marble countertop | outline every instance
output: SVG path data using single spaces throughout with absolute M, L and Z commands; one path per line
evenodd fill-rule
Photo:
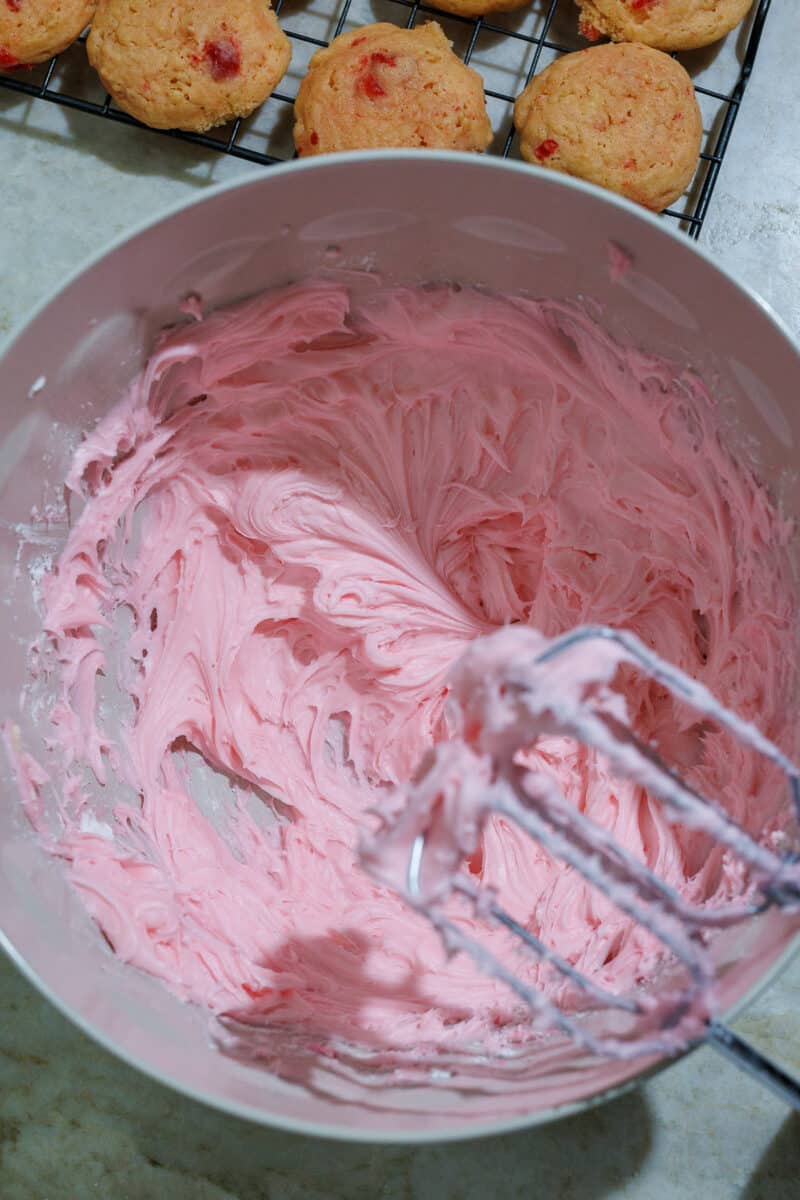
M 792 1200 L 800 1196 L 800 1118 L 704 1048 L 645 1085 L 611 1104 L 544 1128 L 465 1144 L 419 1148 L 349 1146 L 287 1135 L 218 1114 L 171 1092 L 114 1059 L 66 1022 L 3 958 L 0 962 L 0 1200 L 303 1200 L 475 1200 L 489 1193 L 505 1198 L 540 1196 L 553 1200 L 689 1200 Z M 132 223 L 221 179 L 262 168 L 0 91 L 0 339 L 15 326 L 52 283 Z M 793 0 L 775 0 L 754 74 L 703 233 L 703 243 L 733 272 L 760 290 L 800 337 L 800 99 L 796 87 L 800 8 Z M 800 1075 L 800 961 L 736 1024 L 740 1031 Z

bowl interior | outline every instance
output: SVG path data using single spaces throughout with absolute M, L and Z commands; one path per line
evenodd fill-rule
M 768 312 L 680 238 L 632 207 L 590 187 L 510 164 L 460 156 L 392 152 L 347 156 L 272 170 L 262 177 L 216 191 L 125 239 L 89 266 L 38 312 L 7 350 L 3 362 L 0 434 L 0 577 L 7 602 L 0 707 L 3 717 L 16 716 L 30 639 L 39 626 L 25 572 L 18 571 L 19 530 L 64 481 L 69 440 L 109 408 L 142 364 L 155 331 L 179 317 L 179 303 L 194 291 L 213 307 L 312 273 L 377 271 L 395 283 L 446 280 L 588 302 L 614 336 L 690 365 L 715 385 L 734 435 L 791 516 L 800 516 L 800 488 L 793 470 L 800 436 L 800 410 L 792 402 L 800 384 L 800 357 Z M 112 956 L 53 861 L 40 850 L 23 816 L 7 766 L 3 761 L 4 804 L 0 807 L 0 907 L 4 942 L 15 960 L 64 1011 L 110 1048 L 170 1084 L 237 1113 L 298 1129 L 344 1137 L 396 1140 L 466 1136 L 546 1119 L 625 1083 L 653 1064 L 599 1061 L 557 1041 L 533 1059 L 503 1064 L 456 1064 L 432 1086 L 400 1085 L 360 1070 L 357 1061 L 333 1073 L 324 1062 L 286 1050 L 279 1075 L 241 1063 L 211 1047 L 206 1017 Z M 767 913 L 750 929 L 748 955 L 732 944 L 722 947 L 721 990 L 726 1007 L 735 1004 L 777 965 L 797 925 L 780 913 Z M 623 273 L 611 269 L 620 248 L 631 260 Z

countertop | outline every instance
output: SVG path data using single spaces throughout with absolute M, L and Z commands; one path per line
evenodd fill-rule
M 689 1200 L 791 1200 L 800 1196 L 800 1119 L 704 1048 L 633 1092 L 592 1112 L 528 1132 L 469 1143 L 417 1149 L 346 1146 L 263 1129 L 193 1104 L 123 1065 L 68 1024 L 6 961 L 0 957 L 0 1200 L 189 1200 L 472 1200 L 489 1195 L 557 1200 Z M 55 281 L 128 226 L 211 184 L 259 168 L 173 141 L 0 92 L 0 339 L 12 329 Z M 753 76 L 701 240 L 731 271 L 756 287 L 800 337 L 800 97 L 796 89 L 800 7 L 794 0 L 775 0 Z M 796 963 L 737 1024 L 740 1031 L 800 1075 L 800 963 Z

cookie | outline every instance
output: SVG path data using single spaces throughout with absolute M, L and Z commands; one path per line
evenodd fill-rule
M 473 18 L 485 16 L 494 13 L 513 11 L 530 5 L 531 0 L 430 0 L 430 7 L 466 18 Z
M 683 194 L 697 166 L 702 136 L 702 119 L 690 78 L 684 68 L 670 56 L 639 43 L 611 43 L 562 56 L 533 78 L 516 102 L 514 121 L 520 135 L 522 156 L 529 162 L 588 180 L 659 212 Z
M 199 5 L 186 0 L 150 0 L 146 3 L 133 3 L 129 0 L 100 0 L 87 44 L 89 58 L 118 107 L 150 127 L 200 132 L 250 113 L 268 97 L 288 69 L 291 54 L 289 40 L 280 28 L 268 0 L 205 0 Z
M 594 40 L 604 35 L 615 41 L 642 42 L 652 47 L 668 51 L 688 50 L 708 45 L 718 40 L 739 24 L 752 6 L 754 0 L 576 0 L 581 12 L 579 27 L 584 37 Z
M 74 42 L 91 21 L 96 7 L 97 0 L 0 0 L 0 69 L 44 62 L 65 49 Z
M 295 102 L 294 140 L 298 153 L 305 156 L 339 151 L 385 147 L 428 148 L 485 151 L 492 137 L 481 77 L 454 54 L 450 43 L 437 23 L 431 22 L 411 30 L 386 23 L 372 24 L 342 35 L 312 57 Z

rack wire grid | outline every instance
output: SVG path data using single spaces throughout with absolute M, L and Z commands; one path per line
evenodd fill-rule
M 412 0 L 276 0 L 274 7 L 292 44 L 292 64 L 278 88 L 256 113 L 206 134 L 147 130 L 154 135 L 175 138 L 213 151 L 267 166 L 294 157 L 291 130 L 293 101 L 312 54 L 343 32 L 379 20 L 410 27 L 431 19 L 439 22 L 453 43 L 454 51 L 483 75 L 489 112 L 495 135 L 489 151 L 503 157 L 520 158 L 513 122 L 513 101 L 532 77 L 559 56 L 589 45 L 578 33 L 578 9 L 573 0 L 534 0 L 530 8 L 473 19 L 449 14 Z M 677 55 L 692 76 L 703 118 L 704 137 L 698 170 L 682 198 L 663 215 L 695 239 L 699 236 L 753 67 L 771 0 L 759 0 L 742 26 L 709 48 Z M 116 107 L 89 66 L 84 49 L 85 33 L 75 46 L 39 67 L 0 72 L 0 88 L 123 124 L 146 128 Z

